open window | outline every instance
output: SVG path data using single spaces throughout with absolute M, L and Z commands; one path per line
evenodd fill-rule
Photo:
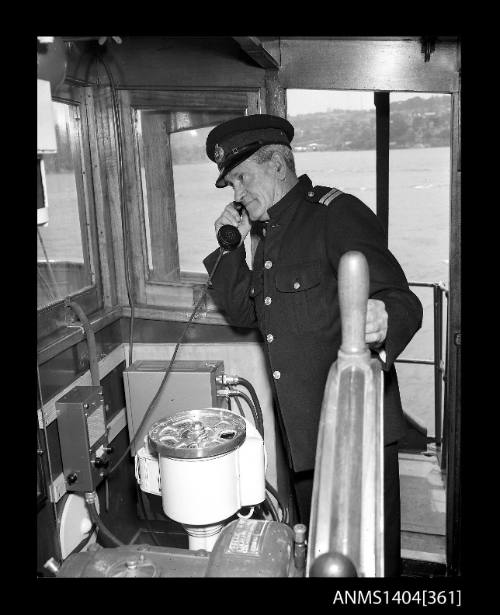
M 124 122 L 125 147 L 134 154 L 128 161 L 126 171 L 139 187 L 137 194 L 129 197 L 128 206 L 133 228 L 139 231 L 132 245 L 137 299 L 139 304 L 176 309 L 190 309 L 193 304 L 193 288 L 207 279 L 202 259 L 217 247 L 213 224 L 223 207 L 233 198 L 215 187 L 217 172 L 216 165 L 207 158 L 205 147 L 207 133 L 217 124 L 235 117 L 258 112 L 258 92 L 202 91 L 144 92 L 136 90 L 122 94 L 121 102 L 124 117 L 130 117 L 130 122 Z
M 449 260 L 453 259 L 452 227 L 453 199 L 449 197 L 453 186 L 452 164 L 451 95 L 426 93 L 303 91 L 287 90 L 288 115 L 297 132 L 293 143 L 298 171 L 310 174 L 313 183 L 337 187 L 358 197 L 376 213 L 387 232 L 388 246 L 403 268 L 411 289 L 421 300 L 424 310 L 423 325 L 397 360 L 399 386 L 410 433 L 400 443 L 400 455 L 402 554 L 405 558 L 446 563 L 452 549 L 448 545 L 453 537 L 451 502 L 453 495 L 441 472 L 446 448 L 454 445 L 447 430 L 442 428 L 443 414 L 452 420 L 449 410 L 444 409 L 443 380 L 445 369 L 446 325 L 448 274 L 453 282 Z M 317 108 L 323 98 L 323 108 Z
M 38 188 L 37 219 L 37 285 L 38 337 L 42 338 L 54 332 L 64 324 L 64 300 L 69 297 L 77 299 L 87 314 L 97 310 L 102 304 L 99 273 L 94 256 L 97 252 L 91 183 L 88 171 L 90 165 L 83 143 L 80 95 L 75 88 L 68 100 L 60 99 L 52 101 L 57 147 L 57 152 L 39 156 L 37 160 L 37 184 Z
M 424 323 L 399 360 L 398 370 L 404 406 L 426 428 L 428 437 L 440 443 L 442 414 L 441 360 L 443 356 L 445 299 L 444 290 L 448 285 L 450 217 L 450 94 L 391 93 L 389 97 L 388 182 L 388 246 L 400 262 L 412 289 L 424 305 Z M 309 173 L 313 183 L 336 187 L 359 198 L 374 211 L 378 213 L 376 138 L 377 125 L 373 91 L 287 90 L 288 116 L 295 128 L 293 145 L 298 173 Z

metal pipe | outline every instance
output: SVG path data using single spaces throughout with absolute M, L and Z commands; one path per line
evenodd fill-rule
M 408 282 L 408 284 L 411 288 L 412 286 L 419 287 L 434 287 L 436 283 L 417 282 Z
M 444 375 L 442 343 L 443 311 L 443 295 L 448 296 L 448 292 L 442 282 L 435 283 L 413 282 L 409 282 L 409 287 L 424 287 L 433 288 L 433 336 L 434 340 L 433 345 L 434 360 L 399 358 L 394 362 L 403 363 L 430 365 L 434 366 L 434 415 L 435 435 L 434 440 L 436 444 L 440 445 L 442 440 L 442 432 L 443 402 L 442 398 L 443 386 L 442 382 Z
M 428 365 L 434 365 L 436 361 L 432 360 L 418 359 L 396 359 L 396 361 L 394 362 L 403 363 L 419 364 Z
M 389 221 L 389 151 L 390 129 L 390 113 L 389 92 L 374 92 L 374 104 L 376 108 L 376 210 L 377 216 L 381 222 L 385 232 L 387 244 L 389 231 L 388 227 Z
M 99 369 L 97 355 L 97 350 L 95 336 L 93 329 L 83 309 L 77 302 L 67 299 L 65 302 L 66 307 L 70 308 L 75 312 L 81 323 L 86 335 L 89 354 L 89 365 L 91 376 L 92 384 L 96 386 L 100 384 Z
M 442 350 L 442 290 L 440 284 L 435 284 L 433 289 L 434 307 L 434 367 L 435 411 L 435 443 L 439 445 L 441 442 L 441 429 L 442 407 L 442 376 L 441 372 Z

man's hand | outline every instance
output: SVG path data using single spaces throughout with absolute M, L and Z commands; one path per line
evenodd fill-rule
M 243 207 L 241 217 L 235 206 L 234 202 L 227 205 L 220 216 L 215 222 L 215 232 L 217 233 L 221 226 L 228 224 L 237 227 L 242 237 L 242 243 L 250 230 L 251 224 L 248 215 L 245 209 Z
M 373 299 L 368 299 L 367 306 L 365 333 L 365 342 L 375 348 L 381 346 L 385 340 L 387 333 L 388 315 L 386 311 L 384 301 Z

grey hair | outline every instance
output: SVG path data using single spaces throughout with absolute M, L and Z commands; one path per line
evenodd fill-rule
M 296 174 L 294 156 L 290 147 L 284 144 L 269 144 L 263 146 L 252 155 L 252 159 L 259 164 L 261 164 L 270 160 L 275 152 L 279 153 L 282 155 L 289 170 Z

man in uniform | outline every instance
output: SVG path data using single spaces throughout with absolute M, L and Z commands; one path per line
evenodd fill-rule
M 386 246 L 386 235 L 376 215 L 357 198 L 334 188 L 313 185 L 307 174 L 297 177 L 290 144 L 294 133 L 293 126 L 283 118 L 263 114 L 241 117 L 222 123 L 209 133 L 206 144 L 207 156 L 218 165 L 217 187 L 231 186 L 235 201 L 227 205 L 215 223 L 216 233 L 223 224 L 235 225 L 243 236 L 240 245 L 222 256 L 212 280 L 215 297 L 234 325 L 245 327 L 258 326 L 265 340 L 267 359 L 276 402 L 277 416 L 292 472 L 293 483 L 301 522 L 308 524 L 309 520 L 318 427 L 324 390 L 329 369 L 336 358 L 342 340 L 337 281 L 339 259 L 346 251 L 359 250 L 368 260 L 370 284 L 366 323 L 365 342 L 379 355 L 384 372 L 384 464 L 385 564 L 386 577 L 400 574 L 400 509 L 397 443 L 404 433 L 405 426 L 394 362 L 421 326 L 423 306 L 411 291 L 401 267 Z M 252 226 L 260 238 L 254 257 L 252 271 L 247 266 L 243 240 Z M 203 260 L 210 273 L 220 253 L 219 248 Z M 240 215 L 234 202 L 244 206 Z

